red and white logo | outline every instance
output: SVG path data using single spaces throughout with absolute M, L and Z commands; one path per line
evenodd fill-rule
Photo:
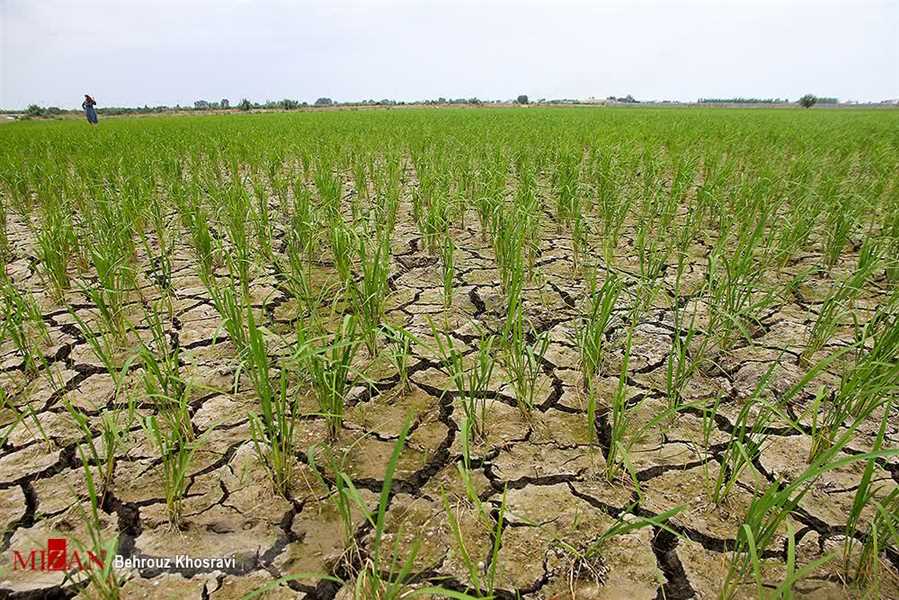
M 51 571 L 69 571 L 76 570 L 80 571 L 93 568 L 104 568 L 105 550 L 99 556 L 93 552 L 89 551 L 81 553 L 73 549 L 69 551 L 67 538 L 48 538 L 46 548 L 36 548 L 26 552 L 12 549 L 12 564 L 13 570 L 25 570 L 46 572 Z

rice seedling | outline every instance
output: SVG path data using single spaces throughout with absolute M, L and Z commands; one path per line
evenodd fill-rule
M 605 580 L 605 574 L 598 569 L 608 550 L 608 544 L 617 537 L 629 534 L 647 528 L 665 531 L 676 536 L 680 535 L 666 524 L 668 520 L 682 511 L 685 507 L 677 507 L 656 515 L 643 516 L 633 514 L 636 505 L 631 505 L 622 510 L 613 523 L 602 531 L 587 544 L 575 545 L 563 539 L 555 540 L 555 544 L 566 556 L 571 565 L 569 570 L 568 585 L 572 595 L 576 594 L 575 580 L 592 581 L 595 585 L 599 585 Z
M 605 345 L 605 335 L 616 303 L 623 286 L 619 279 L 613 272 L 609 272 L 602 286 L 597 289 L 595 278 L 588 279 L 589 283 L 589 303 L 586 311 L 580 321 L 576 335 L 581 357 L 581 364 L 585 385 L 588 391 L 593 388 L 593 380 L 599 373 L 602 366 L 602 356 Z
M 322 415 L 326 419 L 331 439 L 336 439 L 341 429 L 346 395 L 350 388 L 351 365 L 360 341 L 356 328 L 356 318 L 351 315 L 346 315 L 341 322 L 339 328 L 329 340 L 310 338 L 302 324 L 298 325 L 298 342 L 294 358 L 309 377 L 318 400 Z
M 389 289 L 387 283 L 390 261 L 390 236 L 380 233 L 372 243 L 366 236 L 357 236 L 356 254 L 361 270 L 361 276 L 358 282 L 354 281 L 350 283 L 354 306 L 362 331 L 362 335 L 370 354 L 374 356 L 377 352 L 377 336 L 383 316 L 385 299 Z M 373 245 L 374 249 L 369 248 Z
M 443 499 L 443 504 L 449 523 L 450 529 L 456 549 L 468 575 L 469 582 L 477 598 L 493 598 L 496 587 L 496 574 L 506 520 L 507 503 L 506 498 L 506 490 L 504 490 L 501 499 L 494 525 L 489 530 L 492 542 L 489 555 L 486 561 L 477 556 L 473 556 L 466 546 L 465 533 L 458 517 L 444 494 Z M 480 501 L 475 494 L 473 501 L 483 522 L 486 522 L 486 513 Z
M 618 386 L 610 399 L 606 415 L 609 431 L 606 453 L 606 477 L 611 480 L 618 476 L 622 466 L 626 466 L 627 456 L 626 438 L 629 429 L 630 417 L 627 394 L 627 386 L 629 367 L 635 322 L 629 326 L 623 348 L 622 364 L 620 368 Z M 592 421 L 589 426 L 593 426 Z
M 156 406 L 169 428 L 179 429 L 185 439 L 190 440 L 194 438 L 193 428 L 190 421 L 188 384 L 181 372 L 180 355 L 180 347 L 170 343 L 160 316 L 159 307 L 155 305 L 145 310 L 145 319 L 152 336 L 152 348 L 145 344 L 141 344 L 138 354 L 143 370 L 143 378 L 145 397 Z
M 160 425 L 155 415 L 149 415 L 142 420 L 141 424 L 151 445 L 158 453 L 161 461 L 163 486 L 168 517 L 170 523 L 173 528 L 179 528 L 182 523 L 182 506 L 189 482 L 189 472 L 194 454 L 202 438 L 191 440 L 185 438 L 182 431 L 176 428 L 169 429 Z
M 846 422 L 865 414 L 882 403 L 884 399 L 895 395 L 899 378 L 899 366 L 893 358 L 899 345 L 899 332 L 895 328 L 896 316 L 887 321 L 881 333 L 877 335 L 870 350 L 863 351 L 854 364 L 843 372 L 838 388 L 827 393 L 825 389 L 820 390 L 806 412 L 810 416 L 811 426 L 810 459 L 831 447 Z M 833 353 L 831 358 L 847 355 L 854 349 L 850 346 Z M 866 340 L 865 336 L 854 345 L 864 349 Z
M 444 241 L 441 264 L 442 270 L 443 289 L 444 297 L 444 305 L 447 309 L 452 306 L 454 279 L 455 275 L 455 258 L 454 260 L 455 246 L 451 236 L 446 235 Z
M 81 460 L 90 510 L 86 511 L 78 504 L 81 521 L 85 526 L 88 537 L 85 541 L 73 540 L 78 550 L 85 555 L 89 563 L 88 568 L 77 571 L 73 578 L 84 580 L 75 582 L 83 584 L 85 579 L 87 584 L 81 592 L 86 598 L 102 600 L 117 600 L 122 597 L 121 590 L 124 583 L 124 577 L 116 573 L 113 558 L 117 553 L 119 541 L 117 536 L 107 536 L 100 516 L 104 501 L 98 492 L 89 461 L 79 445 L 78 453 Z M 66 578 L 74 576 L 67 573 Z
M 245 314 L 250 308 L 246 307 L 243 294 L 235 290 L 233 283 L 221 284 L 218 279 L 211 279 L 206 287 L 214 308 L 221 318 L 223 327 L 228 337 L 235 347 L 239 357 L 243 356 L 249 346 L 249 342 L 245 325 Z
M 868 597 L 882 597 L 882 578 L 891 576 L 886 571 L 884 558 L 887 551 L 896 548 L 899 543 L 899 498 L 899 490 L 894 489 L 881 500 L 872 500 L 875 514 L 864 535 L 864 539 L 859 556 L 851 573 L 855 586 Z
M 394 327 L 386 323 L 383 328 L 387 339 L 387 352 L 398 373 L 400 389 L 407 392 L 410 387 L 408 375 L 409 361 L 414 346 L 418 343 L 415 337 L 403 327 Z
M 0 265 L 5 269 L 7 263 L 11 255 L 11 250 L 8 233 L 7 234 L 9 209 L 7 203 L 1 194 L 0 197 Z
M 287 497 L 291 490 L 296 462 L 296 453 L 294 431 L 300 413 L 295 394 L 292 399 L 288 393 L 287 370 L 281 369 L 277 386 L 273 385 L 271 380 L 269 358 L 262 332 L 256 325 L 251 309 L 247 314 L 249 346 L 247 367 L 255 389 L 260 408 L 260 414 L 250 412 L 250 430 L 256 454 L 271 476 L 275 493 Z
M 432 332 L 441 361 L 442 367 L 450 377 L 463 410 L 465 420 L 470 426 L 474 437 L 485 439 L 487 424 L 486 397 L 495 364 L 494 350 L 495 336 L 482 335 L 479 339 L 473 367 L 466 368 L 464 356 L 456 347 L 451 335 L 438 332 L 431 323 Z
M 78 251 L 78 238 L 75 232 L 63 201 L 57 198 L 51 198 L 44 203 L 41 223 L 36 233 L 37 255 L 40 261 L 42 275 L 58 300 L 70 286 L 69 265 L 70 258 Z
M 847 516 L 845 531 L 845 541 L 843 547 L 843 557 L 844 573 L 848 572 L 849 560 L 856 541 L 855 536 L 858 530 L 863 510 L 874 501 L 877 491 L 874 487 L 872 479 L 876 463 L 874 459 L 869 459 L 867 462 L 854 496 L 852 507 Z M 888 423 L 892 415 L 892 404 L 888 402 L 880 407 L 883 412 L 880 425 L 872 445 L 872 452 L 877 453 L 882 449 Z M 860 576 L 856 579 L 865 579 L 863 574 L 865 570 L 860 563 L 858 571 Z M 876 525 L 872 523 L 874 538 L 870 543 L 877 544 L 876 535 Z M 886 502 L 889 506 L 889 497 Z M 874 553 L 879 555 L 879 551 Z
M 255 225 L 255 230 L 259 256 L 263 260 L 270 260 L 273 256 L 272 244 L 271 215 L 268 192 L 263 183 L 255 176 L 252 180 L 253 196 L 254 202 L 251 209 L 252 219 Z
M 22 357 L 24 367 L 28 372 L 35 373 L 46 364 L 41 347 L 50 343 L 50 334 L 39 307 L 33 295 L 27 292 L 20 292 L 9 279 L 2 278 L 0 282 L 0 299 L 2 303 L 0 307 L 0 314 L 3 318 L 0 324 L 0 340 L 11 339 L 16 349 Z
M 509 376 L 519 408 L 527 415 L 534 409 L 536 396 L 540 389 L 538 382 L 543 370 L 543 358 L 548 348 L 550 339 L 547 331 L 535 335 L 526 330 L 524 317 L 520 308 L 516 313 L 516 318 L 509 324 L 510 329 L 504 333 L 505 348 L 502 357 L 503 365 Z M 533 341 L 529 341 L 528 336 L 534 336 Z
M 129 441 L 131 426 L 135 419 L 135 406 L 130 400 L 126 409 L 114 408 L 106 410 L 100 415 L 98 424 L 94 426 L 84 412 L 69 402 L 65 403 L 65 408 L 84 440 L 78 452 L 86 453 L 92 465 L 99 467 L 98 488 L 102 505 L 108 492 L 112 490 L 117 460 L 123 449 Z M 99 434 L 94 432 L 99 429 Z
M 402 597 L 433 594 L 464 600 L 470 596 L 438 587 L 427 586 L 426 588 L 412 591 L 408 588 L 413 566 L 419 547 L 419 541 L 415 541 L 410 549 L 401 550 L 399 543 L 404 537 L 401 530 L 394 537 L 394 544 L 389 547 L 385 546 L 386 514 L 393 492 L 394 476 L 411 427 L 411 419 L 406 417 L 385 470 L 377 507 L 375 511 L 371 511 L 348 474 L 339 470 L 334 472 L 334 484 L 335 492 L 331 497 L 340 516 L 346 542 L 354 546 L 356 530 L 354 524 L 353 512 L 358 511 L 371 529 L 369 546 L 357 565 L 353 566 L 354 581 L 352 587 L 353 597 L 380 600 L 396 600 Z M 347 548 L 351 557 L 362 553 L 358 548 Z M 312 452 L 309 462 L 314 468 L 315 460 Z M 320 478 L 324 479 L 316 468 Z
M 816 319 L 809 334 L 809 338 L 800 359 L 806 362 L 829 341 L 837 329 L 841 320 L 851 308 L 852 303 L 862 291 L 867 280 L 880 263 L 876 248 L 866 245 L 861 258 L 859 266 L 850 277 L 843 281 L 833 289 L 823 303 Z

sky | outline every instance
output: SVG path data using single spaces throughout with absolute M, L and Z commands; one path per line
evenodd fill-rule
M 490 1 L 333 0 L 317 2 L 275 0 L 0 0 L 0 108 L 22 108 L 29 105 L 79 107 L 84 93 L 92 94 L 99 106 L 190 105 L 197 99 L 237 101 L 245 97 L 258 102 L 288 98 L 311 102 L 322 96 L 337 100 L 458 98 L 509 99 L 525 93 L 531 98 L 579 98 L 633 95 L 637 99 L 695 100 L 701 97 L 798 97 L 807 92 L 846 100 L 875 101 L 899 97 L 899 0 L 779 0 L 598 0 Z

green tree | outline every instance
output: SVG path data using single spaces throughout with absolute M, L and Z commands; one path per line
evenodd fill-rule
M 528 104 L 529 100 L 527 95 L 522 94 L 518 96 L 516 102 L 519 104 Z
M 816 104 L 818 100 L 816 96 L 812 94 L 806 94 L 799 99 L 799 104 L 805 108 L 809 108 Z

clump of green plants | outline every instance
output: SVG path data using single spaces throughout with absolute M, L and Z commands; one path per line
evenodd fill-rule
M 311 337 L 302 325 L 298 325 L 298 341 L 294 359 L 308 375 L 319 403 L 321 414 L 326 420 L 331 439 L 336 439 L 342 426 L 345 402 L 350 386 L 351 367 L 360 342 L 356 327 L 357 319 L 351 315 L 347 315 L 341 320 L 338 330 L 328 339 Z

